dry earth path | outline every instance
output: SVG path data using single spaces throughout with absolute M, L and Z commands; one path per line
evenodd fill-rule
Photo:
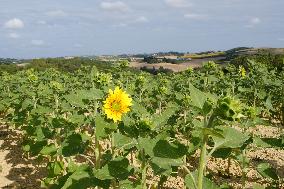
M 21 142 L 22 138 L 20 133 L 13 131 L 8 131 L 4 126 L 0 126 L 0 188 L 5 189 L 36 189 L 40 188 L 40 179 L 45 175 L 44 168 L 40 166 L 36 160 L 32 159 L 28 159 L 22 154 L 24 154 L 21 147 Z

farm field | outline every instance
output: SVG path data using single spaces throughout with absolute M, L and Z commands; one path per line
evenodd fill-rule
M 51 68 L 43 70 L 27 69 L 12 74 L 5 72 L 0 72 L 0 184 L 1 188 L 60 188 L 64 189 L 79 188 L 129 188 L 151 189 L 162 188 L 166 189 L 175 188 L 205 189 L 250 188 L 256 189 L 267 188 L 284 188 L 284 71 L 283 66 L 265 64 L 252 59 L 241 65 L 232 65 L 220 66 L 210 60 L 196 69 L 187 66 L 175 73 L 169 74 L 160 73 L 154 75 L 141 71 L 134 71 L 115 65 L 103 70 L 95 66 L 84 66 L 73 72 L 64 72 Z
M 188 62 L 180 63 L 176 64 L 168 63 L 162 63 L 150 64 L 146 63 L 132 62 L 130 63 L 130 67 L 137 68 L 141 69 L 139 68 L 145 67 L 149 69 L 153 68 L 158 69 L 161 67 L 166 68 L 164 69 L 169 69 L 175 72 L 179 72 L 187 70 L 189 67 L 194 68 L 202 67 L 202 65 L 204 62 L 213 61 L 218 61 L 224 59 L 224 57 L 214 57 L 212 58 L 194 59 Z

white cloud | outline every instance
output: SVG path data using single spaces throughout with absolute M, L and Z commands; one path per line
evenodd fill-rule
M 5 28 L 12 29 L 19 29 L 24 27 L 24 22 L 21 20 L 17 18 L 13 18 L 15 19 L 8 20 L 4 25 Z
M 128 5 L 123 2 L 119 1 L 115 1 L 117 2 L 102 2 L 100 5 L 101 8 L 106 11 L 121 12 L 128 12 L 130 9 Z
M 176 8 L 184 8 L 192 6 L 192 4 L 187 0 L 165 0 L 166 4 L 169 6 Z
M 245 27 L 250 28 L 252 28 L 261 23 L 261 19 L 257 17 L 254 17 L 249 20 L 249 24 L 245 25 Z
M 189 13 L 190 14 L 185 14 L 184 17 L 188 19 L 199 20 L 204 20 L 208 18 L 208 16 L 206 15 L 201 14 Z
M 31 44 L 36 46 L 40 46 L 44 45 L 44 41 L 42 40 L 33 40 L 32 39 Z
M 20 37 L 20 35 L 16 33 L 9 33 L 8 36 L 9 38 L 16 39 Z
M 144 16 L 141 16 L 137 18 L 132 20 L 130 19 L 124 22 L 118 24 L 114 24 L 113 27 L 126 27 L 134 24 L 147 23 L 149 22 L 148 18 Z
M 48 16 L 53 17 L 63 17 L 67 15 L 66 12 L 65 12 L 61 10 L 53 10 L 55 11 L 51 11 L 44 13 Z
M 117 27 L 126 27 L 130 24 L 124 23 L 120 23 L 119 24 L 115 24 L 112 26 L 116 28 Z
M 37 24 L 42 25 L 48 24 L 45 22 L 47 21 L 41 20 L 37 21 Z
M 148 18 L 145 17 L 145 16 L 141 16 L 134 21 L 137 23 L 145 23 L 149 22 Z
M 254 19 L 253 17 L 250 21 L 250 23 L 255 25 L 261 23 L 261 22 L 260 18 L 256 17 Z

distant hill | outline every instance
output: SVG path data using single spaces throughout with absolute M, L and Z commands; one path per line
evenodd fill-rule
M 254 55 L 265 54 L 280 55 L 284 55 L 284 48 L 259 48 L 241 47 L 237 47 L 239 48 L 235 48 L 225 51 L 227 59 L 231 59 L 239 56 L 246 55 Z
M 239 50 L 239 54 L 251 55 L 263 53 L 268 53 L 276 55 L 277 54 L 284 54 L 284 48 L 251 48 L 249 49 L 244 50 L 240 51 Z

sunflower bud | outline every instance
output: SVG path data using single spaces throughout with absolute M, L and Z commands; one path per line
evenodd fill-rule
M 240 101 L 237 100 L 230 97 L 225 97 L 218 100 L 217 107 L 215 111 L 216 115 L 220 117 L 222 119 L 232 121 L 238 121 L 243 115 L 241 114 L 242 108 Z

